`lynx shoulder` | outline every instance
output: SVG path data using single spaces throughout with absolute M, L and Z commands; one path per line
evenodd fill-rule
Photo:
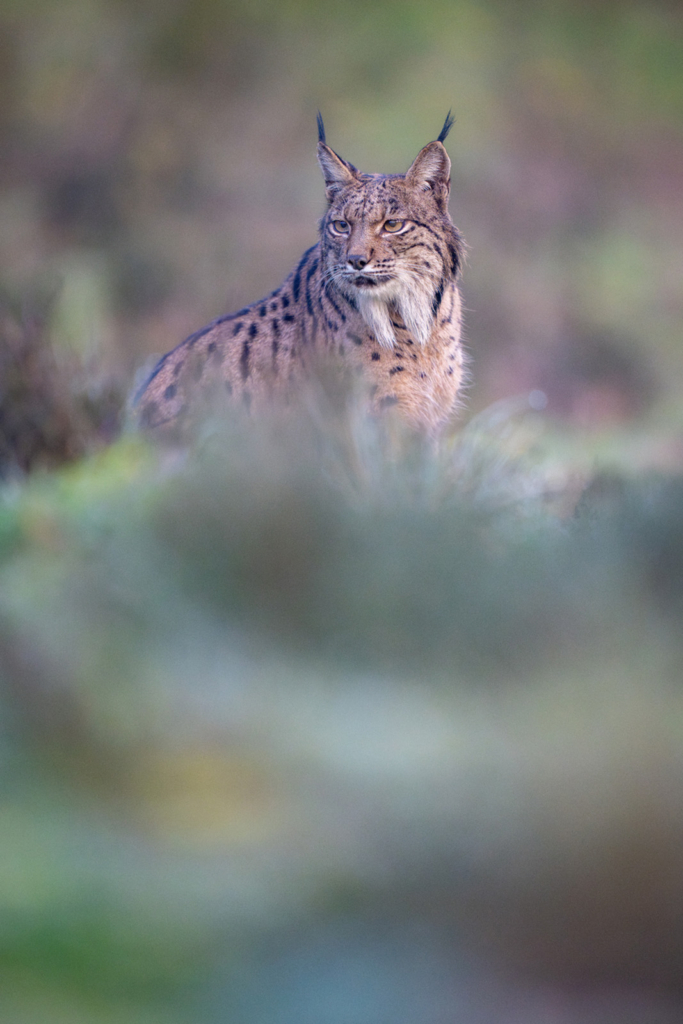
M 177 420 L 198 388 L 217 388 L 253 409 L 266 402 L 290 401 L 327 352 L 348 363 L 365 383 L 373 411 L 393 406 L 415 427 L 436 436 L 453 416 L 464 379 L 464 356 L 461 338 L 461 302 L 458 287 L 465 242 L 449 216 L 450 161 L 443 144 L 453 122 L 449 114 L 438 138 L 424 147 L 405 174 L 363 174 L 327 146 L 322 120 L 319 115 L 318 157 L 325 183 L 327 207 L 319 226 L 319 241 L 309 249 L 281 286 L 265 298 L 234 313 L 217 318 L 162 357 L 135 399 L 142 424 L 150 428 Z

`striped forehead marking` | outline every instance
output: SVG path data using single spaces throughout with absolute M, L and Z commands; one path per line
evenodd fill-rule
M 390 213 L 396 213 L 405 209 L 405 204 L 398 196 L 391 194 L 391 185 L 395 182 L 403 182 L 403 176 L 397 175 L 363 175 L 358 185 L 352 187 L 350 195 L 338 197 L 343 201 L 343 205 L 334 204 L 332 208 L 347 219 L 366 219 L 370 208 L 375 204 L 382 213 L 378 220 L 382 219 Z

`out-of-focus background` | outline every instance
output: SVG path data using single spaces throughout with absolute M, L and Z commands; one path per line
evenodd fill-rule
M 683 309 L 683 12 L 674 0 L 390 0 L 191 0 L 0 0 L 0 1019 L 25 1024 L 670 1024 L 683 1019 L 683 438 L 681 316 Z M 159 449 L 132 426 L 125 402 L 139 369 L 199 326 L 274 289 L 314 239 L 324 197 L 315 155 L 315 111 L 323 112 L 331 145 L 363 170 L 404 171 L 453 107 L 457 120 L 447 144 L 453 162 L 452 215 L 471 247 L 463 282 L 473 379 L 460 425 L 438 454 L 327 392 L 304 395 L 300 418 L 256 422 L 213 414 L 198 425 L 185 453 Z
M 681 13 L 675 2 L 535 0 L 524 4 L 479 0 L 319 4 L 313 0 L 176 0 L 165 2 L 4 0 L 0 14 L 0 283 L 12 297 L 52 293 L 51 329 L 57 343 L 100 354 L 111 368 L 127 374 L 151 354 L 164 352 L 214 316 L 251 302 L 278 285 L 315 237 L 324 197 L 315 156 L 315 112 L 323 111 L 331 144 L 364 170 L 403 171 L 421 146 L 436 136 L 451 105 L 458 119 L 448 143 L 453 163 L 452 215 L 472 248 L 464 283 L 469 343 L 474 360 L 473 409 L 533 386 L 547 391 L 551 412 L 591 425 L 646 412 L 657 402 L 676 402 L 683 370 L 680 341 L 683 84 L 680 65 Z

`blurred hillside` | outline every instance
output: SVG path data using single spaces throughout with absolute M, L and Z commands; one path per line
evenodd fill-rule
M 3 485 L 0 501 L 0 1016 L 14 1024 L 224 1024 L 472 1024 L 675 1024 L 682 1016 L 683 860 L 681 641 L 683 488 L 679 477 L 598 478 L 572 517 L 557 514 L 535 413 L 500 407 L 466 429 L 439 456 L 344 409 L 335 414 L 308 397 L 309 414 L 281 421 L 210 421 L 184 460 L 162 454 L 134 436 L 66 469 Z
M 678 324 L 682 313 L 683 77 L 680 60 L 682 16 L 678 4 L 654 0 L 504 3 L 500 0 L 383 0 L 322 6 L 313 0 L 178 0 L 130 4 L 123 0 L 30 0 L 21 4 L 5 0 L 0 8 L 0 286 L 26 304 L 37 290 L 59 293 L 50 326 L 57 341 L 99 358 L 127 379 L 150 354 L 165 351 L 214 316 L 258 298 L 277 285 L 312 241 L 324 198 L 314 152 L 316 108 L 323 110 L 332 144 L 361 168 L 390 171 L 406 169 L 418 149 L 436 134 L 450 105 L 458 117 L 449 145 L 453 160 L 452 213 L 472 248 L 465 279 L 469 342 L 474 358 L 473 409 L 507 395 L 539 387 L 549 394 L 551 412 L 590 426 L 616 422 L 675 402 L 683 376 Z

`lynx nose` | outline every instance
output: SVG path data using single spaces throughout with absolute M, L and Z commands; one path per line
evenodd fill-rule
M 370 261 L 361 255 L 349 255 L 346 260 L 353 270 L 362 270 L 368 263 Z

